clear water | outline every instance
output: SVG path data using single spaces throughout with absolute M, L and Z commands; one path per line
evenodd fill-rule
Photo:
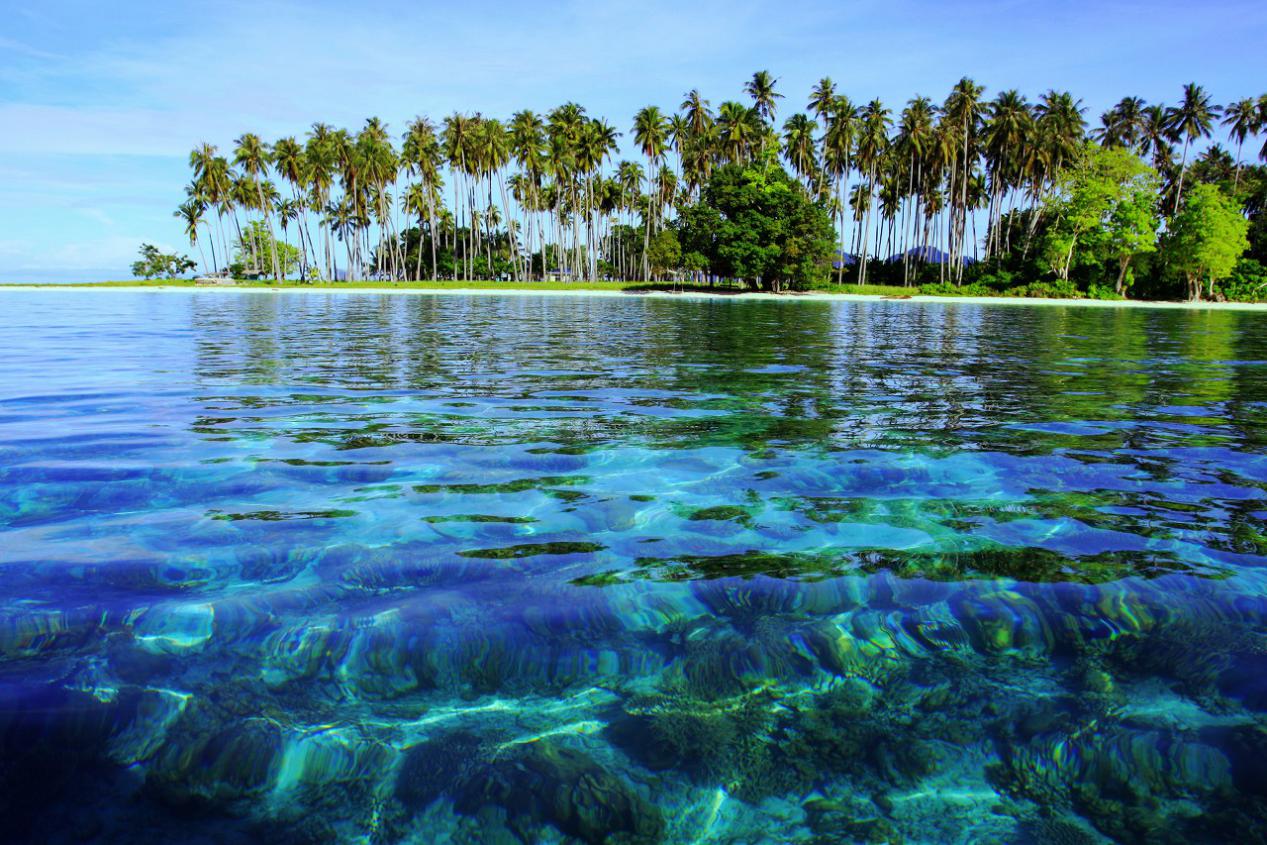
M 1252 313 L 931 304 L 221 292 L 10 292 L 0 293 L 0 805 L 9 840 L 51 842 L 886 842 L 924 843 L 1263 842 L 1267 794 L 1267 319 Z

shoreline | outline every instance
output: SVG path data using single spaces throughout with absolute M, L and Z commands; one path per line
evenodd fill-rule
M 1267 303 L 1219 302 L 1194 302 L 1007 297 L 908 295 L 814 291 L 775 294 L 767 292 L 743 291 L 714 292 L 695 290 L 678 291 L 655 289 L 571 289 L 493 288 L 369 286 L 248 286 L 172 284 L 147 284 L 127 285 L 10 283 L 0 285 L 0 291 L 100 291 L 181 293 L 190 292 L 222 294 L 374 294 L 460 296 L 547 296 L 620 297 L 670 299 L 704 299 L 783 302 L 796 301 L 825 302 L 893 302 L 989 305 L 1059 305 L 1110 308 L 1136 308 L 1247 311 L 1267 311 Z

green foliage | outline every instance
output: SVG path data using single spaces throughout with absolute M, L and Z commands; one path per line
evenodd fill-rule
M 130 266 L 134 276 L 145 279 L 158 278 L 175 278 L 196 268 L 196 263 L 187 256 L 171 253 L 163 253 L 156 246 L 143 243 L 140 249 L 141 258 Z
M 1130 260 L 1136 255 L 1154 250 L 1158 225 L 1157 198 L 1160 181 L 1156 172 L 1132 152 L 1119 148 L 1105 148 L 1086 144 L 1075 166 L 1062 172 L 1044 208 L 1052 220 L 1043 243 L 1043 258 L 1060 280 L 1068 282 L 1071 269 L 1079 259 L 1089 263 L 1112 258 L 1120 263 L 1117 289 L 1120 294 Z
M 676 233 L 671 229 L 666 228 L 656 233 L 650 240 L 647 252 L 648 260 L 653 277 L 663 277 L 667 272 L 677 269 L 682 264 L 682 249 Z
M 236 245 L 234 261 L 230 266 L 231 273 L 238 278 L 258 278 L 272 275 L 274 249 L 276 249 L 278 265 L 281 275 L 285 277 L 292 275 L 298 270 L 300 259 L 300 252 L 298 248 L 288 243 L 273 238 L 266 223 L 260 220 L 250 221 L 243 231 Z
M 1222 284 L 1221 291 L 1230 301 L 1255 302 L 1267 301 L 1267 267 L 1255 259 L 1242 258 L 1237 264 L 1232 273 Z
M 949 282 L 923 285 L 918 289 L 921 295 L 942 296 L 1047 298 L 1084 298 L 1084 294 L 1073 282 L 1066 280 L 1040 281 L 1024 284 L 1007 286 L 998 284 L 1001 278 L 1011 278 L 1006 274 L 999 277 L 987 277 L 992 283 L 983 280 L 961 286 L 957 286 Z
M 680 210 L 678 227 L 681 247 L 696 265 L 702 256 L 710 273 L 726 278 L 742 279 L 764 289 L 778 291 L 784 288 L 803 291 L 827 276 L 834 240 L 831 221 L 825 209 L 813 202 L 802 185 L 777 166 L 770 163 L 759 169 L 730 164 L 718 168 L 702 191 L 699 203 Z
M 1249 247 L 1247 236 L 1249 224 L 1243 215 L 1239 204 L 1214 185 L 1196 184 L 1188 191 L 1182 208 L 1171 221 L 1165 242 L 1165 253 L 1170 265 L 1186 277 L 1189 299 L 1201 300 L 1203 282 L 1209 296 L 1214 297 L 1215 282 L 1231 275 L 1239 259 Z

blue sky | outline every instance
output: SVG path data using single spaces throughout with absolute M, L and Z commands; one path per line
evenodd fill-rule
M 142 240 L 191 253 L 171 212 L 183 197 L 189 148 L 204 140 L 226 147 L 244 130 L 271 138 L 302 133 L 315 120 L 354 127 L 376 114 L 397 131 L 416 113 L 440 117 L 457 109 L 505 116 L 522 107 L 544 110 L 571 99 L 624 130 L 641 105 L 677 106 L 686 90 L 697 86 L 714 104 L 737 96 L 754 69 L 769 69 L 780 81 L 785 110 L 802 107 L 811 84 L 826 74 L 855 100 L 876 97 L 898 107 L 917 92 L 940 100 L 957 79 L 968 74 L 992 92 L 1013 86 L 1033 97 L 1054 86 L 1082 97 L 1090 119 L 1125 94 L 1173 102 L 1183 82 L 1199 81 L 1221 102 L 1267 92 L 1267 4 L 1256 2 L 1069 2 L 876 0 L 763 3 L 647 0 L 579 3 L 235 2 L 0 2 L 0 280 L 122 277 Z

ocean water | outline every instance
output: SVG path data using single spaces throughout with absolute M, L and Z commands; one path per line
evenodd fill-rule
M 1267 842 L 1267 319 L 1255 313 L 1041 306 L 240 292 L 0 291 L 0 809 L 5 841 L 189 843 L 1206 843 Z

